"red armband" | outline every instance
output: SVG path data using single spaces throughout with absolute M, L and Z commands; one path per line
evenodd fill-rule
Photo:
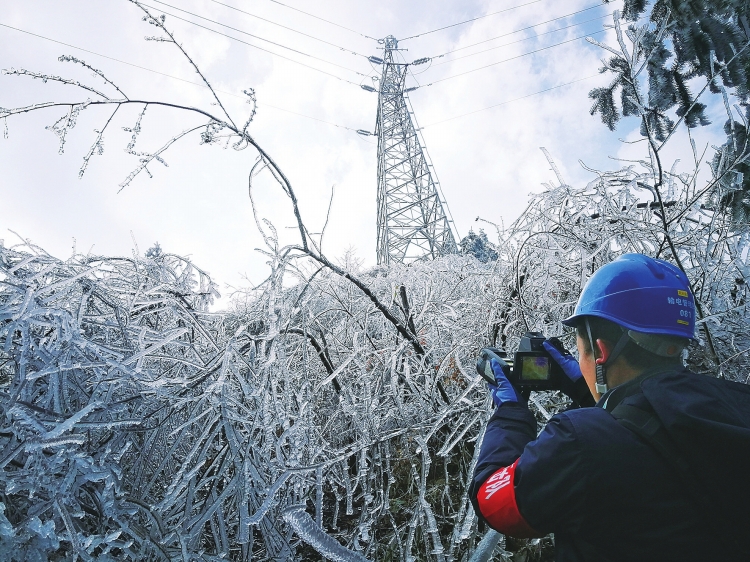
M 477 496 L 478 505 L 483 516 L 492 527 L 504 534 L 520 538 L 538 537 L 542 535 L 536 531 L 528 524 L 520 513 L 516 502 L 514 482 L 515 471 L 518 459 L 510 466 L 501 468 L 490 476 L 479 489 Z

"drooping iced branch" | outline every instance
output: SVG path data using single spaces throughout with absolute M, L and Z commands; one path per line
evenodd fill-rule
M 101 130 L 95 130 L 97 137 L 87 153 L 83 159 L 83 163 L 79 171 L 79 179 L 83 176 L 88 166 L 91 157 L 95 154 L 102 155 L 104 151 L 103 135 L 109 125 L 119 109 L 121 105 L 117 105 L 115 109 L 110 116 Z
M 408 340 L 418 355 L 424 355 L 425 351 L 415 335 L 373 294 L 369 287 L 355 276 L 332 263 L 325 256 L 319 255 L 303 247 L 294 248 L 301 251 L 337 274 L 351 282 L 359 288 L 385 317 L 397 330 L 401 336 Z
M 77 104 L 69 106 L 67 113 L 46 129 L 52 131 L 59 138 L 59 146 L 58 153 L 63 155 L 67 133 L 76 126 L 79 113 L 86 108 L 89 104 Z

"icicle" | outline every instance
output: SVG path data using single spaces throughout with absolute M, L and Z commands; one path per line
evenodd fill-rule
M 474 425 L 478 421 L 482 418 L 484 414 L 479 413 L 469 422 L 455 428 L 453 432 L 448 439 L 453 439 L 446 443 L 437 453 L 438 456 L 447 456 L 457 444 L 461 442 L 466 434 Z
M 71 445 L 83 445 L 86 440 L 84 436 L 80 435 L 71 436 L 71 437 L 51 439 L 40 441 L 27 441 L 25 444 L 25 449 L 28 453 L 36 450 L 57 447 L 61 447 Z
M 422 501 L 422 509 L 427 520 L 427 528 L 424 530 L 431 536 L 433 544 L 433 549 L 431 554 L 434 554 L 439 562 L 445 562 L 444 550 L 437 525 L 433 510 L 428 502 L 424 498 Z
M 427 527 L 425 530 L 431 537 L 433 545 L 432 553 L 437 557 L 438 562 L 445 562 L 444 550 L 437 525 L 431 505 L 425 498 L 427 481 L 427 477 L 431 463 L 431 458 L 429 452 L 427 441 L 420 436 L 414 436 L 419 446 L 416 452 L 418 455 L 421 451 L 422 458 L 422 462 L 419 495 L 420 507 L 427 520 Z
M 464 491 L 459 505 L 461 506 L 458 518 L 458 522 L 465 516 L 463 520 L 463 525 L 454 527 L 451 544 L 451 549 L 470 536 L 472 531 L 475 516 L 473 508 L 469 507 L 469 500 L 468 495 L 469 487 L 469 483 L 474 473 L 477 464 L 482 442 L 486 429 L 490 413 L 485 413 L 485 419 L 482 425 L 479 433 L 471 462 L 466 473 L 467 482 L 464 487 Z
M 460 531 L 458 535 L 459 542 L 467 539 L 470 537 L 474 523 L 476 519 L 476 515 L 473 509 L 466 509 L 466 516 L 463 521 L 463 523 L 460 527 Z
M 352 503 L 353 499 L 353 493 L 352 484 L 347 472 L 345 468 L 344 473 L 344 481 L 346 492 L 346 515 L 353 515 L 353 507 Z
M 42 440 L 49 440 L 54 439 L 71 430 L 76 424 L 95 410 L 102 408 L 102 404 L 98 402 L 95 402 L 88 405 L 69 418 L 64 422 L 58 425 L 52 430 L 42 436 Z
M 406 562 L 414 562 L 415 560 L 412 554 L 412 550 L 417 522 L 418 513 L 415 513 L 412 518 L 409 524 L 409 528 L 405 548 L 405 556 Z
M 531 403 L 533 404 L 544 417 L 548 422 L 552 416 L 544 407 L 536 396 L 532 395 L 530 398 Z
M 331 524 L 331 529 L 337 529 L 338 518 L 341 500 L 344 498 L 339 494 L 337 486 L 334 485 L 333 488 L 335 499 L 336 499 L 334 507 L 334 511 Z
M 316 524 L 322 528 L 323 506 L 323 469 L 320 465 L 316 470 Z
M 251 542 L 252 533 L 248 506 L 249 500 L 247 488 L 249 483 L 246 477 L 240 480 L 241 491 L 240 500 L 238 507 L 239 511 L 238 543 L 245 545 Z

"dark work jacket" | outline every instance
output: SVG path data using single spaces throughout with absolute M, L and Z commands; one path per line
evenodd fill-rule
M 606 393 L 595 407 L 572 410 L 554 416 L 537 437 L 535 419 L 526 407 L 512 402 L 501 405 L 489 420 L 476 467 L 470 496 L 478 516 L 500 531 L 518 536 L 542 536 L 554 532 L 557 561 L 750 561 L 750 387 L 691 373 L 675 370 L 648 373 Z M 691 469 L 691 490 L 676 469 L 654 447 L 612 417 L 610 413 L 618 403 L 643 404 L 644 400 L 652 407 L 667 430 L 671 441 Z M 695 501 L 696 491 L 706 501 Z

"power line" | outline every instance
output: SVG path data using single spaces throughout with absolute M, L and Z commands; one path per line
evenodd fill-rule
M 491 51 L 499 48 L 534 39 L 573 27 L 575 27 L 603 19 L 612 15 L 612 12 L 595 18 L 558 28 L 553 30 L 527 37 L 514 41 L 465 55 L 436 63 L 432 66 L 438 66 Z M 441 57 L 445 55 L 440 55 Z
M 268 0 L 274 3 L 280 5 L 284 7 L 301 13 L 311 17 L 356 34 L 368 39 L 378 41 L 378 39 L 364 34 L 352 29 L 315 15 L 297 8 L 285 4 L 277 0 Z
M 368 58 L 367 56 L 347 48 L 342 47 L 338 45 L 325 40 L 295 29 L 249 12 L 224 3 L 217 0 L 211 0 L 212 2 L 255 18 L 290 31 L 304 36 L 331 46 L 354 55 Z M 159 0 L 151 0 L 160 3 L 164 3 Z
M 277 110 L 295 115 L 339 128 L 347 130 L 352 132 L 357 133 L 357 129 L 334 123 L 329 121 L 303 114 L 287 109 L 276 106 L 270 104 L 260 103 L 257 107 L 269 107 Z M 234 94 L 236 97 L 241 97 L 235 94 Z
M 122 64 L 195 86 L 203 88 L 209 88 L 204 84 L 191 81 L 156 70 L 133 63 L 68 43 L 22 29 L 5 24 L 0 22 L 0 26 L 57 44 L 71 48 Z M 496 104 L 477 110 L 455 116 L 419 127 L 423 129 L 461 118 L 544 93 L 599 76 L 599 74 L 595 74 L 519 97 Z M 265 103 L 259 103 L 257 107 L 267 107 L 346 130 L 357 133 L 357 129 L 335 123 L 280 107 Z M 246 100 L 245 96 L 222 90 L 214 89 L 219 93 Z M 546 48 L 553 47 L 564 43 L 560 43 Z M 519 56 L 525 56 L 533 53 L 527 53 Z
M 480 67 L 467 71 L 436 80 L 422 87 L 426 87 L 455 78 L 479 71 L 503 63 L 518 59 L 569 43 L 583 39 L 589 36 L 605 32 L 607 30 L 601 30 L 586 35 L 582 35 L 574 38 L 550 45 L 525 53 L 505 59 Z
M 231 36 L 189 20 L 161 10 L 165 14 L 176 19 L 225 37 L 259 50 L 308 68 L 337 79 L 338 80 L 357 86 L 360 85 L 349 80 L 323 70 L 301 62 L 253 44 Z M 139 4 L 146 6 L 148 6 L 142 2 Z
M 323 70 L 309 65 L 253 44 L 231 36 L 181 17 L 159 9 L 163 13 L 176 19 L 225 37 L 235 41 L 278 57 L 324 74 L 350 84 L 357 86 L 360 85 L 356 83 Z M 157 9 L 141 2 L 141 5 Z
M 450 121 L 468 116 L 507 104 L 534 96 L 567 86 L 572 84 L 590 79 L 599 76 L 599 74 L 595 74 L 562 84 L 519 97 L 470 112 L 462 114 L 429 124 L 422 127 L 423 129 Z
M 410 39 L 416 38 L 433 33 L 475 21 L 498 14 L 510 11 L 543 1 L 543 0 L 532 0 L 532 1 L 519 5 L 494 12 L 449 25 L 435 29 L 402 39 L 398 41 L 404 41 Z
M 234 27 L 230 26 L 192 12 L 179 8 L 158 0 L 151 0 L 179 11 L 223 27 L 243 34 L 293 52 L 336 67 L 350 71 L 361 76 L 366 77 L 366 75 L 350 68 L 326 60 L 307 53 L 261 37 Z M 164 12 L 164 13 L 182 21 L 196 25 L 198 24 L 189 20 Z M 145 3 L 141 2 L 142 5 L 156 10 L 163 11 L 163 10 Z M 220 33 L 206 27 L 200 26 L 207 30 Z
M 195 86 L 203 88 L 207 88 L 206 84 L 194 82 L 126 61 L 58 40 L 5 24 L 0 22 L 0 26 L 60 45 L 68 47 L 135 68 Z M 504 105 L 544 93 L 599 76 L 599 74 L 595 74 L 529 94 L 473 111 L 455 116 L 419 127 L 420 130 L 485 111 Z M 357 133 L 356 129 L 280 107 L 260 102 L 257 107 L 267 107 L 349 131 Z M 215 92 L 246 100 L 246 96 L 216 89 Z
M 5 24 L 0 23 L 0 26 L 51 42 L 68 47 L 106 59 L 156 74 L 175 80 L 203 88 L 209 88 L 203 83 L 194 82 L 126 61 L 67 43 Z M 321 119 L 269 104 L 259 102 L 258 107 L 267 107 L 292 114 L 309 119 L 354 132 L 356 132 L 356 129 Z M 247 100 L 246 96 L 241 95 L 221 90 L 215 89 L 213 91 L 241 99 Z
M 542 22 L 522 28 L 488 39 L 472 44 L 457 48 L 432 58 L 439 58 L 452 53 L 479 45 L 504 37 L 528 30 L 533 28 L 578 14 L 601 6 L 600 4 L 596 4 L 584 9 L 580 10 Z

